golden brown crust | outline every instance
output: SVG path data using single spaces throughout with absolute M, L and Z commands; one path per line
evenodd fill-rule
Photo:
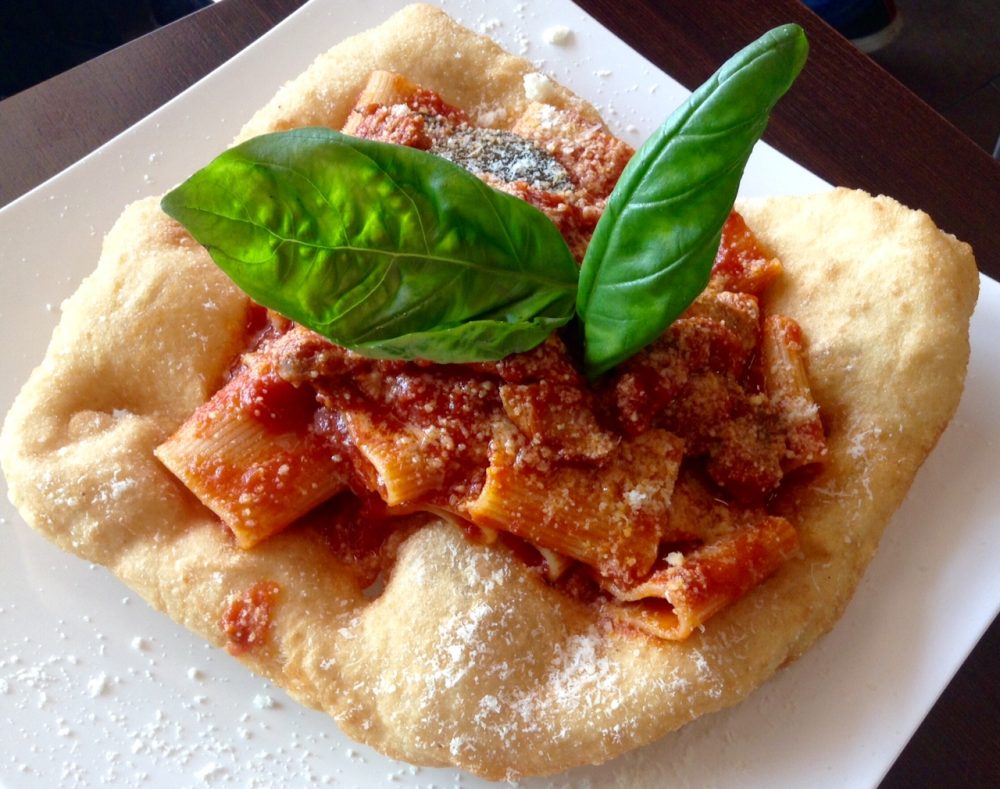
M 265 108 L 259 111 L 237 136 L 240 141 L 262 133 L 318 124 L 340 129 L 372 70 L 381 69 L 406 75 L 409 80 L 440 95 L 447 103 L 465 110 L 477 125 L 509 129 L 530 103 L 524 91 L 524 76 L 538 71 L 529 61 L 507 53 L 490 39 L 472 33 L 432 6 L 415 4 L 402 9 L 381 26 L 348 39 L 321 56 L 302 75 L 286 84 Z M 571 108 L 600 124 L 601 120 L 594 107 L 553 82 L 546 92 L 546 102 L 555 106 Z
M 829 629 L 846 604 L 888 520 L 958 403 L 968 356 L 968 323 L 979 283 L 969 247 L 940 232 L 925 215 L 861 193 L 838 190 L 808 198 L 780 198 L 741 205 L 749 224 L 783 261 L 787 274 L 769 298 L 774 309 L 798 319 L 810 344 L 810 376 L 829 431 L 830 462 L 820 477 L 786 493 L 779 505 L 800 529 L 804 555 L 687 641 L 674 644 L 605 628 L 590 611 L 552 591 L 503 550 L 474 545 L 444 523 L 420 530 L 405 543 L 382 596 L 369 602 L 346 570 L 305 531 L 287 532 L 243 553 L 227 533 L 155 460 L 151 451 L 213 391 L 235 351 L 247 303 L 200 249 L 148 199 L 129 207 L 107 237 L 98 269 L 68 302 L 45 359 L 21 392 L 5 422 L 0 449 L 12 499 L 29 523 L 68 550 L 108 567 L 157 607 L 217 645 L 224 639 L 219 622 L 230 600 L 260 581 L 277 581 L 281 590 L 268 646 L 241 657 L 302 701 L 334 714 L 346 733 L 392 756 L 427 765 L 453 764 L 489 778 L 559 771 L 581 763 L 600 762 L 651 740 L 699 715 L 737 702 Z M 514 114 L 524 101 L 520 77 L 532 67 L 457 26 L 436 10 L 417 6 L 325 55 L 252 120 L 242 135 L 293 125 L 340 122 L 356 87 L 374 66 L 401 71 L 462 107 L 499 106 Z

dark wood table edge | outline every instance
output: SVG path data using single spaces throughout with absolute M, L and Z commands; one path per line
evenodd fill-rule
M 18 161 L 0 177 L 0 208 L 17 199 L 123 132 L 226 62 L 307 2 L 303 0 L 221 0 L 0 102 L 0 140 L 31 140 L 33 158 L 22 167 Z M 157 68 L 161 64 L 169 64 L 169 68 Z
M 764 140 L 830 183 L 888 195 L 927 211 L 942 227 L 973 246 L 981 272 L 1000 280 L 1000 224 L 994 216 L 1000 201 L 1000 164 L 898 81 L 795 0 L 766 3 L 733 3 L 726 0 L 669 3 L 641 0 L 632 2 L 626 15 L 614 0 L 573 0 L 578 5 L 631 46 L 691 90 L 706 79 L 730 53 L 772 27 L 791 21 L 802 24 L 810 40 L 810 63 L 774 113 Z M 880 783 L 885 788 L 924 786 L 1000 786 L 1000 677 L 996 662 L 1000 651 L 1000 618 L 995 618 Z M 864 109 L 846 118 L 842 110 L 845 101 Z
M 810 38 L 815 69 L 805 73 L 777 110 L 765 140 L 829 182 L 893 195 L 903 202 L 925 208 L 944 228 L 973 243 L 982 272 L 1000 279 L 1000 254 L 995 208 L 1000 205 L 1000 165 L 894 79 L 793 0 L 776 0 L 768 5 L 732 3 L 727 0 L 679 3 L 632 2 L 626 15 L 614 0 L 574 0 L 579 6 L 688 88 L 699 84 L 735 49 L 776 24 L 794 20 L 804 26 Z M 0 103 L 0 139 L 36 135 L 44 138 L 47 129 L 74 126 L 76 135 L 38 144 L 30 175 L 20 173 L 0 179 L 0 207 L 13 201 L 122 132 L 243 49 L 301 5 L 305 0 L 223 0 Z M 1000 785 L 1000 751 L 994 746 L 1000 733 L 1000 681 L 995 661 L 1000 652 L 1000 622 L 994 621 L 885 777 L 882 787 Z M 845 123 L 836 110 L 846 99 L 877 114 L 883 133 L 858 135 L 859 124 L 871 124 L 871 113 Z M 66 107 L 86 107 L 88 103 L 96 109 L 78 124 L 66 116 Z M 139 68 L 140 64 L 171 62 L 169 72 Z M 824 63 L 840 64 L 840 73 Z M 893 95 L 888 106 L 880 97 Z M 956 205 L 970 209 L 956 214 Z

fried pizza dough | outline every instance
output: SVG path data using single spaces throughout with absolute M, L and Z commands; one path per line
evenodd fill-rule
M 238 549 L 227 530 L 153 457 L 153 449 L 215 391 L 242 343 L 248 303 L 182 228 L 160 212 L 156 197 L 132 204 L 108 233 L 97 269 L 67 302 L 43 362 L 33 373 L 6 418 L 0 446 L 11 497 L 27 522 L 68 551 L 108 567 L 153 605 L 218 646 L 227 640 L 220 622 L 234 599 L 261 582 L 276 582 L 280 590 L 266 643 L 241 654 L 241 659 L 304 703 L 331 713 L 347 734 L 393 757 L 424 765 L 454 765 L 491 779 L 550 773 L 606 760 L 657 738 L 702 714 L 735 704 L 829 629 L 843 611 L 888 521 L 959 403 L 968 356 L 968 324 L 979 280 L 970 247 L 937 229 L 929 217 L 886 198 L 838 189 L 806 198 L 765 199 L 737 206 L 765 246 L 781 258 L 787 272 L 768 296 L 769 308 L 797 319 L 808 338 L 810 377 L 828 434 L 830 459 L 818 477 L 784 489 L 776 506 L 799 530 L 803 554 L 684 642 L 666 642 L 609 626 L 591 609 L 555 591 L 506 550 L 474 544 L 444 522 L 422 528 L 406 540 L 381 595 L 370 600 L 311 530 L 291 529 L 246 552 Z M 250 121 L 240 137 L 306 124 L 340 126 L 370 70 L 401 71 L 487 124 L 507 128 L 526 104 L 522 77 L 535 69 L 427 6 L 414 6 L 326 53 Z M 594 110 L 556 85 L 548 99 L 597 119 Z

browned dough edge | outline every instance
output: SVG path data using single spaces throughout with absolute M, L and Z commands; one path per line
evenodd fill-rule
M 811 376 L 829 433 L 831 461 L 819 478 L 786 494 L 780 506 L 799 528 L 804 554 L 685 643 L 667 643 L 610 629 L 586 609 L 554 593 L 504 551 L 473 545 L 444 523 L 422 530 L 407 542 L 383 595 L 368 602 L 343 568 L 305 532 L 287 532 L 246 553 L 235 548 L 227 533 L 153 457 L 152 449 L 215 390 L 240 341 L 247 301 L 151 197 L 130 206 L 108 234 L 97 269 L 67 302 L 45 357 L 15 401 L 0 436 L 0 457 L 12 500 L 27 522 L 68 551 L 108 567 L 153 605 L 218 646 L 223 642 L 219 621 L 230 597 L 259 580 L 276 580 L 283 589 L 268 647 L 243 656 L 246 663 L 303 702 L 330 712 L 348 735 L 393 757 L 424 765 L 454 765 L 490 779 L 549 773 L 606 760 L 657 738 L 695 717 L 738 702 L 832 626 L 845 607 L 889 519 L 958 404 L 968 357 L 968 323 L 979 285 L 971 249 L 938 230 L 926 215 L 863 193 L 838 190 L 806 198 L 779 198 L 740 204 L 750 226 L 783 261 L 788 274 L 769 296 L 770 307 L 798 319 L 809 342 Z M 414 6 L 324 55 L 251 120 L 240 136 L 312 123 L 339 126 L 364 78 L 375 67 L 397 70 L 499 126 L 511 122 L 524 103 L 522 76 L 535 69 L 427 6 Z M 590 115 L 594 110 L 559 87 L 560 100 Z

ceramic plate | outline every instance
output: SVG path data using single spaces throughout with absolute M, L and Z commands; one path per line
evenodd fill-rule
M 302 707 L 149 607 L 104 570 L 63 554 L 27 528 L 6 501 L 0 513 L 0 736 L 0 783 L 6 786 L 290 786 L 294 785 L 482 787 L 488 784 L 453 770 L 421 769 L 392 761 L 347 740 L 328 717 Z M 972 329 L 973 355 L 966 392 L 958 415 L 922 471 L 842 621 L 814 649 L 735 709 L 703 718 L 673 736 L 600 767 L 575 770 L 555 778 L 523 781 L 522 786 L 863 786 L 877 783 L 998 610 L 1000 583 L 993 558 L 1000 554 L 1000 486 L 994 485 L 1000 425 L 994 415 L 1000 383 L 1000 303 L 1000 287 L 986 279 Z M 69 169 L 0 211 L 0 314 L 3 330 L 0 406 L 5 412 L 20 385 L 42 356 L 62 302 L 95 265 L 102 237 L 128 201 L 167 190 L 222 150 L 250 115 L 321 52 L 348 35 L 379 23 L 398 6 L 389 0 L 314 0 L 262 39 L 160 110 Z M 444 6 L 467 25 L 494 37 L 598 105 L 617 133 L 636 145 L 686 96 L 684 89 L 568 2 L 521 3 L 501 12 L 483 0 Z M 763 144 L 755 152 L 743 184 L 744 194 L 804 193 L 828 187 L 816 177 Z M 554 25 L 572 31 L 567 44 L 548 43 Z

